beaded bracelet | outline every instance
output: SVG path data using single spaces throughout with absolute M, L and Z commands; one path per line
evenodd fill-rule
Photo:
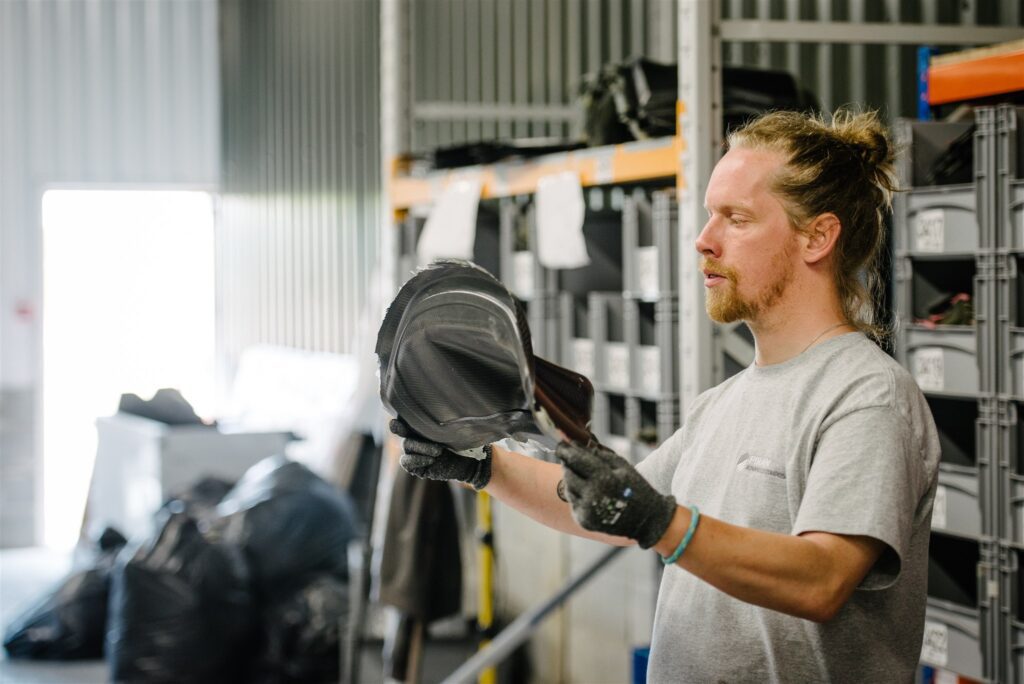
M 700 516 L 699 509 L 695 504 L 688 507 L 691 512 L 691 520 L 688 528 L 680 543 L 671 555 L 667 557 L 661 557 L 662 562 L 666 566 L 674 564 L 681 556 L 691 541 L 697 527 Z

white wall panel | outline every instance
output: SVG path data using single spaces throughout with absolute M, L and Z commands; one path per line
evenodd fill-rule
M 376 1 L 322 0 L 268 0 L 261 2 L 222 0 L 222 53 L 224 96 L 224 170 L 220 221 L 217 241 L 221 355 L 229 371 L 243 349 L 252 344 L 267 343 L 328 352 L 354 352 L 359 318 L 368 301 L 378 265 L 380 180 L 379 7 Z
M 40 206 L 42 192 L 55 184 L 134 185 L 142 184 L 214 188 L 219 178 L 220 141 L 216 0 L 3 0 L 0 4 L 0 393 L 4 407 L 0 429 L 0 547 L 32 543 L 38 506 L 38 406 L 41 377 L 41 332 L 42 270 Z

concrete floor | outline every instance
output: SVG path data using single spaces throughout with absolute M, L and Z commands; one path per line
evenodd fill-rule
M 7 625 L 51 587 L 65 576 L 71 567 L 71 558 L 69 554 L 45 549 L 33 548 L 0 551 L 0 628 L 5 630 Z M 70 663 L 8 660 L 4 651 L 0 648 L 0 684 L 100 684 L 108 681 L 108 670 L 103 660 Z M 468 641 L 429 641 L 424 653 L 422 683 L 438 682 L 454 670 L 472 654 L 473 646 Z M 379 641 L 368 644 L 364 651 L 361 666 L 361 684 L 374 684 L 383 681 Z

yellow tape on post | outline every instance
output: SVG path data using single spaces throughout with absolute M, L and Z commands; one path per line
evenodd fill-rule
M 478 627 L 483 635 L 489 635 L 493 626 L 493 583 L 494 563 L 492 513 L 490 495 L 483 491 L 477 493 L 477 522 L 479 567 L 478 598 Z M 492 667 L 482 671 L 478 678 L 478 684 L 497 684 L 496 669 Z M 490 642 L 489 637 L 485 636 L 480 641 L 479 650 L 486 648 Z

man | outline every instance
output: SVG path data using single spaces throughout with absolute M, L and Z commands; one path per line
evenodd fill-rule
M 648 679 L 653 682 L 912 681 L 920 652 L 926 591 L 928 538 L 939 456 L 938 440 L 926 402 L 910 376 L 870 340 L 883 332 L 872 321 L 871 286 L 879 282 L 876 261 L 884 239 L 884 217 L 895 189 L 892 148 L 875 114 L 839 114 L 829 123 L 794 113 L 771 113 L 729 136 L 729 150 L 714 168 L 705 199 L 709 218 L 695 244 L 702 261 L 707 311 L 716 322 L 745 320 L 756 340 L 755 364 L 697 398 L 687 409 L 683 428 L 636 467 L 606 449 L 561 445 L 556 452 L 562 465 L 541 462 L 493 445 L 491 459 L 472 462 L 416 438 L 397 420 L 392 428 L 405 438 L 402 465 L 416 476 L 464 480 L 555 529 L 616 544 L 632 543 L 658 551 L 666 565 L 657 606 Z M 563 478 L 569 505 L 557 495 Z

